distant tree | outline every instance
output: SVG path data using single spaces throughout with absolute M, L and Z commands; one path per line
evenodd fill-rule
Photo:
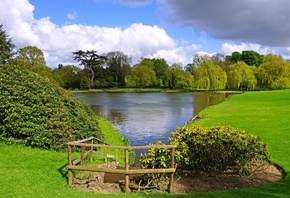
M 152 58 L 153 64 L 153 70 L 155 71 L 156 75 L 156 77 L 161 79 L 165 76 L 165 72 L 169 67 L 169 66 L 166 61 L 165 59 L 161 58 L 154 58 L 153 60 Z
M 290 88 L 290 63 L 282 58 L 282 57 L 275 55 L 270 54 L 266 56 L 265 57 L 265 62 L 258 67 L 257 72 L 257 76 L 259 83 L 260 87 L 269 88 L 273 89 Z
M 211 57 L 206 55 L 201 55 L 197 54 L 193 56 L 193 65 L 196 67 L 205 62 L 206 61 L 211 59 Z
M 193 84 L 193 76 L 188 72 L 184 71 L 182 65 L 180 64 L 175 63 L 165 71 L 165 86 L 170 87 L 168 88 L 174 89 L 178 87 L 186 87 L 190 86 L 190 88 Z
M 257 81 L 255 77 L 254 73 L 250 66 L 248 66 L 245 62 L 241 61 L 238 62 L 229 66 L 229 71 L 227 75 L 227 84 L 228 88 L 235 89 L 246 89 L 251 90 L 255 89 L 257 85 Z
M 83 65 L 85 69 L 89 69 L 90 73 L 90 82 L 92 86 L 94 84 L 95 74 L 94 68 L 99 67 L 105 63 L 106 57 L 107 56 L 98 55 L 96 50 L 89 50 L 85 51 L 81 50 L 77 50 L 79 51 L 73 52 L 73 59 L 78 61 L 81 64 L 79 65 Z
M 19 59 L 32 66 L 46 66 L 46 62 L 45 60 L 44 53 L 38 48 L 34 46 L 27 46 L 23 48 L 21 48 L 19 49 L 16 54 L 16 58 Z
M 242 51 L 241 58 L 241 60 L 245 62 L 247 65 L 252 66 L 258 66 L 262 64 L 264 60 L 264 56 L 252 50 L 248 50 L 250 51 Z
M 234 51 L 236 52 L 233 52 L 231 56 L 227 56 L 226 59 L 227 60 L 233 63 L 238 63 L 236 62 L 241 61 L 242 54 L 240 52 Z
M 88 90 L 92 87 L 90 87 L 90 82 L 88 78 L 84 76 L 82 76 L 80 80 L 80 89 L 84 90 Z
M 53 79 L 62 87 L 67 89 L 70 88 L 80 88 L 80 81 L 82 77 L 81 73 L 81 69 L 73 65 L 67 65 L 65 66 L 61 65 L 60 67 L 54 70 L 53 71 Z
M 205 61 L 195 68 L 193 76 L 194 76 L 195 83 L 195 87 L 199 89 L 224 89 L 226 85 L 227 79 L 227 77 L 225 71 L 222 70 L 222 68 L 216 65 L 213 64 L 215 63 L 211 60 L 205 60 Z
M 161 58 L 152 58 L 154 59 L 146 58 L 142 58 L 139 64 L 147 67 L 155 72 L 157 80 L 157 85 L 155 86 L 162 86 L 162 83 L 165 76 L 165 72 L 168 68 L 169 67 L 165 59 Z
M 194 65 L 192 64 L 187 64 L 184 68 L 184 70 L 191 73 L 192 75 L 194 70 Z
M 12 63 L 14 63 L 23 67 L 25 67 L 41 76 L 46 77 L 50 79 L 53 79 L 52 75 L 52 71 L 51 68 L 48 67 L 47 68 L 45 59 L 44 54 L 40 49 L 34 46 L 28 46 L 21 48 L 16 52 L 16 56 Z
M 242 51 L 242 53 L 236 51 L 231 54 L 233 55 L 226 57 L 226 61 L 230 61 L 232 63 L 237 63 L 239 61 L 244 61 L 247 65 L 252 66 L 258 66 L 263 63 L 264 59 L 264 57 L 265 56 L 261 55 L 255 51 L 251 50 L 244 50 L 246 51 Z
M 215 64 L 218 64 L 225 61 L 225 55 L 220 53 L 215 53 L 214 56 L 213 54 L 211 58 Z
M 114 82 L 116 88 L 117 86 L 118 88 L 118 84 L 122 86 L 125 86 L 125 76 L 129 74 L 131 67 L 130 68 L 131 59 L 129 56 L 119 51 L 115 51 L 107 53 L 106 58 L 107 56 L 106 62 L 109 75 L 113 77 L 112 81 Z
M 153 86 L 156 84 L 156 75 L 154 71 L 146 66 L 138 64 L 132 68 L 132 69 L 129 75 L 127 76 L 126 77 L 127 86 L 132 87 L 130 86 L 142 88 L 146 87 Z
M 0 24 L 0 64 L 4 64 L 8 62 L 12 58 L 14 54 L 13 50 L 15 46 L 13 43 L 11 38 L 6 33 L 4 29 L 2 24 Z

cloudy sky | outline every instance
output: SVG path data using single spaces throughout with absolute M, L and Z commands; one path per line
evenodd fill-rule
M 192 62 L 192 56 L 197 53 L 221 53 L 227 55 L 235 51 L 254 50 L 262 54 L 274 53 L 281 55 L 285 58 L 290 58 L 290 14 L 289 10 L 290 0 L 167 0 L 45 0 L 0 0 L 0 22 L 3 26 L 5 31 L 9 34 L 18 49 L 29 45 L 36 46 L 44 52 L 48 66 L 55 68 L 60 63 L 65 64 L 77 64 L 72 59 L 72 52 L 79 50 L 97 50 L 100 54 L 112 51 L 120 51 L 132 57 L 135 63 L 142 57 L 157 58 L 165 58 L 169 64 L 180 62 L 184 65 Z

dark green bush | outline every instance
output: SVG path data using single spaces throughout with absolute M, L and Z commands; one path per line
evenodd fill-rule
M 82 139 L 91 136 L 95 136 L 103 140 L 103 135 L 99 129 L 98 124 L 98 118 L 88 105 L 83 104 L 80 100 L 76 99 L 68 92 L 46 78 L 40 76 L 33 72 L 21 67 L 13 65 L 0 65 L 0 141 L 11 144 L 15 143 L 35 147 L 39 147 L 49 149 L 51 148 L 57 150 L 64 148 L 65 144 L 69 141 Z
M 267 146 L 265 143 L 261 142 L 257 136 L 252 135 L 240 130 L 235 129 L 231 127 L 221 126 L 216 126 L 209 128 L 202 128 L 196 125 L 191 128 L 182 127 L 173 132 L 170 140 L 171 144 L 177 145 L 182 157 L 178 164 L 182 167 L 199 172 L 202 171 L 211 173 L 229 170 L 237 172 L 242 170 L 253 161 L 260 160 L 268 160 L 269 156 Z

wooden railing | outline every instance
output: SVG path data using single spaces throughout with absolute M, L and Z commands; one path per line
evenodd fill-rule
M 162 173 L 166 173 L 170 174 L 169 187 L 169 192 L 172 193 L 174 188 L 173 183 L 174 185 L 174 176 L 175 170 L 174 163 L 175 165 L 174 158 L 175 150 L 176 146 L 172 145 L 167 145 L 157 146 L 153 145 L 147 146 L 117 146 L 109 145 L 93 137 L 91 137 L 86 139 L 78 141 L 69 142 L 67 143 L 68 153 L 68 163 L 67 167 L 68 171 L 68 184 L 72 187 L 73 177 L 72 171 L 77 170 L 108 173 L 119 174 L 125 175 L 125 192 L 128 193 L 130 192 L 129 185 L 129 175 L 136 174 Z M 171 163 L 170 168 L 150 169 L 138 169 L 130 170 L 129 159 L 129 150 L 148 149 L 152 149 L 150 148 L 159 149 L 166 148 L 171 149 Z M 109 158 L 113 158 L 118 162 L 118 150 L 120 149 L 124 150 L 125 159 L 124 160 L 125 170 L 119 169 L 103 168 L 99 168 L 85 165 L 84 161 L 86 157 L 90 156 L 90 161 L 92 164 L 93 155 L 95 154 L 99 155 L 104 156 L 106 164 L 108 159 Z M 72 146 L 76 147 L 80 147 L 80 157 L 72 161 Z M 107 149 L 116 149 L 116 155 L 114 156 L 107 153 Z M 103 153 L 98 152 L 94 151 L 94 148 L 104 148 L 105 152 Z M 88 147 L 90 150 L 85 153 L 85 147 Z M 100 142 L 103 144 L 98 144 L 94 143 L 94 140 Z M 85 143 L 89 141 L 91 143 Z

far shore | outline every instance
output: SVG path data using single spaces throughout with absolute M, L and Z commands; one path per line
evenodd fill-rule
M 174 89 L 156 88 L 111 88 L 109 89 L 94 89 L 84 90 L 80 90 L 74 89 L 76 90 L 70 90 L 70 92 L 77 92 L 100 93 L 104 92 L 117 93 L 156 93 L 160 92 L 171 93 L 177 93 L 196 92 L 204 92 L 223 93 L 227 93 L 240 94 L 244 93 L 244 91 L 234 90 L 200 90 L 184 88 L 182 89 Z

